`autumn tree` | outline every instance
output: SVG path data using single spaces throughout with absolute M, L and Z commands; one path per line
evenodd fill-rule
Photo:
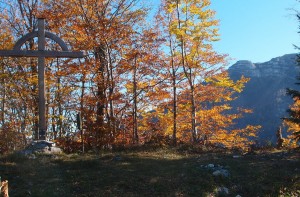
M 98 0 L 88 1 L 43 1 L 47 4 L 43 13 L 49 17 L 51 29 L 57 32 L 76 49 L 85 51 L 87 55 L 83 61 L 77 62 L 79 66 L 77 72 L 78 79 L 75 83 L 80 90 L 80 109 L 85 120 L 88 132 L 94 135 L 98 145 L 103 144 L 110 143 L 115 139 L 117 130 L 120 126 L 123 116 L 128 115 L 125 111 L 132 106 L 134 124 L 134 141 L 138 141 L 137 130 L 137 106 L 139 91 L 144 92 L 145 90 L 143 83 L 149 75 L 146 66 L 141 66 L 146 59 L 151 60 L 146 52 L 147 44 L 152 40 L 145 37 L 145 45 L 142 44 L 143 36 L 148 34 L 148 38 L 151 38 L 152 33 L 146 33 L 145 23 L 144 19 L 147 13 L 146 9 L 142 7 L 138 0 L 102 1 Z M 132 91 L 133 97 L 129 98 L 131 92 L 124 88 L 124 77 L 133 82 Z M 120 103 L 123 99 L 128 98 L 128 102 Z M 143 76 L 141 79 L 136 75 Z
M 26 145 L 27 138 L 38 133 L 38 116 L 37 100 L 38 102 L 37 93 L 37 65 L 35 60 L 30 58 L 22 58 L 16 59 L 5 58 L 1 61 L 3 74 L 2 77 L 4 77 L 7 85 L 9 84 L 8 88 L 4 88 L 5 92 L 3 95 L 3 109 L 2 123 L 6 122 L 6 133 L 13 132 L 12 136 L 16 136 L 18 139 L 22 139 L 21 144 Z M 1 36 L 5 36 L 1 40 L 2 49 L 11 49 L 11 48 L 16 40 L 27 33 L 34 31 L 37 25 L 35 14 L 40 4 L 37 0 L 32 0 L 28 1 L 7 1 L 1 2 Z M 35 49 L 36 45 L 34 39 L 22 46 L 24 49 L 31 50 Z M 18 147 L 18 142 L 14 144 Z
M 212 47 L 212 43 L 218 39 L 218 31 L 216 27 L 218 25 L 218 21 L 214 17 L 214 12 L 208 8 L 210 1 L 187 1 L 171 0 L 169 1 L 165 1 L 164 10 L 168 16 L 168 20 L 169 43 L 172 60 L 170 65 L 174 64 L 174 54 L 176 54 L 179 60 L 180 71 L 184 77 L 184 82 L 189 89 L 188 95 L 189 112 L 190 114 L 192 141 L 197 142 L 197 121 L 196 114 L 197 108 L 195 98 L 197 93 L 195 89 L 197 84 L 201 83 L 208 73 L 213 71 L 213 66 L 224 62 L 224 57 L 215 52 Z M 174 84 L 176 77 L 174 65 L 172 69 L 173 85 L 173 105 L 174 117 L 176 114 L 176 99 L 175 101 L 176 90 Z M 175 139 L 175 129 L 173 133 Z M 175 48 L 171 46 L 177 46 Z M 174 130 L 176 127 L 174 124 Z
M 159 118 L 167 135 L 172 135 L 173 141 L 175 145 L 178 137 L 184 141 L 201 142 L 208 141 L 216 143 L 220 142 L 229 145 L 231 143 L 240 146 L 244 143 L 232 143 L 233 141 L 246 142 L 249 136 L 254 136 L 259 127 L 251 126 L 238 130 L 233 129 L 237 119 L 242 117 L 242 114 L 250 112 L 249 110 L 239 110 L 233 113 L 229 103 L 236 98 L 236 94 L 241 92 L 248 79 L 242 78 L 235 82 L 230 79 L 226 70 L 222 68 L 225 63 L 225 55 L 219 54 L 213 49 L 213 43 L 219 39 L 218 30 L 218 20 L 214 19 L 215 12 L 209 8 L 210 4 L 209 0 L 189 1 L 167 0 L 163 2 L 158 18 L 163 34 L 165 41 L 165 62 L 164 67 L 167 71 L 170 94 L 164 98 L 166 103 L 157 108 Z
M 176 53 L 177 45 L 176 38 L 171 32 L 171 26 L 175 16 L 174 13 L 168 12 L 168 7 L 170 2 L 166 1 L 162 1 L 159 11 L 156 16 L 156 23 L 160 32 L 160 36 L 165 42 L 166 47 L 164 53 L 161 53 L 161 59 L 164 61 L 163 66 L 164 70 L 161 72 L 167 80 L 165 81 L 164 86 L 160 87 L 160 100 L 165 100 L 167 99 L 172 100 L 172 109 L 169 110 L 169 106 L 162 105 L 162 108 L 158 107 L 157 110 L 163 115 L 167 109 L 170 116 L 172 113 L 172 117 L 169 117 L 164 121 L 169 122 L 169 127 L 172 131 L 172 139 L 173 143 L 176 147 L 177 141 L 177 98 L 179 82 L 180 82 L 182 78 L 179 72 L 180 65 L 178 61 L 180 59 Z M 169 87 L 171 87 L 171 91 L 168 90 Z M 171 132 L 168 131 L 169 135 Z
M 213 47 L 213 43 L 218 40 L 218 22 L 214 17 L 215 12 L 209 8 L 210 0 L 164 0 L 156 16 L 156 23 L 152 25 L 147 23 L 149 19 L 148 12 L 143 2 L 136 0 L 70 0 L 31 0 L 29 1 L 11 1 L 2 7 L 0 47 L 9 49 L 17 38 L 36 29 L 36 17 L 45 17 L 47 22 L 47 30 L 53 32 L 60 37 L 74 50 L 84 51 L 85 56 L 81 59 L 46 59 L 46 86 L 48 137 L 59 142 L 77 142 L 83 140 L 89 148 L 108 148 L 116 144 L 139 144 L 163 141 L 169 144 L 171 138 L 174 145 L 179 142 L 222 143 L 229 147 L 242 145 L 248 143 L 248 137 L 254 135 L 257 127 L 250 126 L 236 130 L 233 126 L 236 120 L 249 111 L 244 109 L 232 111 L 230 103 L 243 88 L 248 79 L 242 78 L 237 81 L 232 81 L 223 67 L 226 55 L 218 54 Z M 25 141 L 37 128 L 37 67 L 36 60 L 29 58 L 12 59 L 5 58 L 1 60 L 1 114 L 2 129 L 11 130 L 6 138 L 17 140 L 12 137 L 19 133 Z M 76 115 L 79 111 L 82 116 L 85 135 L 81 135 L 76 130 Z M 23 46 L 24 49 L 37 49 L 37 40 L 33 39 Z M 47 40 L 46 50 L 61 50 L 57 44 Z
M 292 89 L 288 88 L 287 90 L 287 94 L 293 98 L 294 102 L 287 111 L 289 113 L 289 117 L 287 117 L 283 118 L 285 124 L 287 125 L 288 129 L 292 134 L 292 138 L 297 142 L 299 142 L 300 140 L 300 91 L 295 89 Z M 298 67 L 300 64 L 300 56 L 298 53 L 297 59 Z M 297 17 L 299 22 L 300 22 L 300 16 L 298 13 Z M 298 76 L 297 79 L 300 80 L 300 76 Z M 300 84 L 298 81 L 296 84 Z M 298 49 L 299 49 L 299 47 L 295 47 Z

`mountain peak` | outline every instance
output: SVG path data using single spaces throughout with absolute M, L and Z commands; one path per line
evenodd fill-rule
M 251 61 L 247 60 L 240 60 L 235 63 L 237 64 L 233 64 L 237 67 L 242 67 L 248 69 L 255 69 L 255 67 L 256 69 L 255 64 L 254 65 Z
M 293 72 L 298 72 L 298 68 L 296 67 L 295 66 L 296 62 L 297 54 L 287 54 L 282 56 L 274 58 L 273 58 L 269 61 L 262 63 L 255 63 L 255 64 L 250 61 L 246 60 L 242 60 L 238 61 L 228 69 L 231 74 L 234 75 L 244 75 L 247 77 L 262 77 L 271 76 L 273 77 L 281 75 L 284 73 L 287 74 Z
M 293 100 L 285 94 L 287 88 L 295 89 L 300 87 L 295 85 L 296 81 L 296 77 L 299 73 L 300 69 L 296 62 L 297 54 L 288 54 L 282 56 L 273 58 L 269 61 L 262 63 L 256 63 L 254 64 L 250 61 L 244 61 L 246 60 L 239 61 L 233 65 L 228 70 L 229 74 L 233 80 L 238 80 L 243 75 L 250 78 L 249 82 L 245 84 L 244 91 L 239 94 L 238 98 L 232 102 L 232 107 L 242 107 L 252 109 L 254 113 L 245 115 L 245 117 L 238 121 L 238 126 L 243 127 L 249 124 L 257 125 L 261 125 L 262 127 L 259 137 L 262 139 L 270 139 L 274 141 L 276 140 L 275 133 L 279 126 L 281 126 L 281 118 L 286 116 L 286 111 Z

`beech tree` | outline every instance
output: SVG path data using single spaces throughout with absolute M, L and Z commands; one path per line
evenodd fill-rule
M 166 134 L 171 134 L 172 131 L 173 144 L 176 144 L 177 135 L 182 140 L 187 141 L 189 137 L 194 143 L 199 142 L 208 141 L 216 143 L 230 144 L 238 146 L 242 146 L 243 143 L 231 143 L 234 141 L 244 142 L 248 141 L 247 136 L 254 136 L 260 126 L 251 126 L 238 130 L 233 130 L 236 119 L 241 118 L 243 113 L 248 113 L 251 111 L 244 109 L 230 115 L 230 102 L 236 98 L 234 95 L 242 90 L 248 79 L 242 77 L 241 79 L 235 82 L 231 80 L 223 67 L 226 55 L 218 54 L 213 48 L 213 42 L 218 41 L 218 22 L 214 17 L 214 11 L 209 9 L 210 1 L 206 0 L 191 1 L 167 0 L 163 2 L 158 18 L 160 24 L 166 41 L 165 44 L 168 49 L 165 60 L 165 67 L 167 67 L 171 90 L 170 95 L 165 98 L 171 101 L 157 109 L 161 118 L 162 123 L 165 127 Z
M 141 42 L 142 29 L 144 18 L 147 12 L 144 8 L 140 7 L 137 0 L 104 1 L 96 0 L 91 1 L 46 1 L 46 9 L 44 14 L 51 17 L 51 26 L 59 32 L 77 49 L 86 51 L 87 56 L 81 64 L 82 68 L 78 70 L 78 74 L 85 73 L 81 78 L 81 84 L 85 91 L 81 91 L 84 95 L 79 96 L 83 99 L 90 99 L 88 100 L 81 100 L 81 107 L 82 113 L 87 122 L 88 132 L 93 133 L 98 142 L 96 144 L 106 143 L 115 139 L 116 135 L 116 130 L 120 124 L 121 116 L 130 105 L 126 104 L 119 109 L 117 105 L 119 98 L 125 92 L 119 92 L 123 89 L 124 82 L 120 81 L 126 75 L 132 77 L 133 84 L 141 83 L 135 78 L 136 70 L 132 70 L 140 61 L 144 57 L 143 46 L 139 47 L 136 45 Z M 136 117 L 137 107 L 133 108 L 133 116 Z M 137 102 L 136 96 L 133 96 L 133 107 Z M 133 131 L 135 139 L 132 141 L 137 141 L 137 132 Z M 136 86 L 135 89 L 132 93 L 136 95 Z M 95 115 L 95 122 L 91 114 Z M 138 49 L 133 48 L 138 47 Z
M 27 137 L 37 134 L 38 124 L 38 109 L 36 104 L 38 100 L 37 95 L 37 65 L 35 60 L 30 58 L 19 58 L 17 59 L 3 58 L 2 65 L 3 79 L 8 86 L 4 89 L 5 91 L 3 95 L 3 111 L 2 122 L 5 127 L 3 130 L 7 135 L 16 136 L 19 140 L 18 144 L 16 140 L 15 147 L 19 144 L 26 145 Z M 31 0 L 29 1 L 9 1 L 1 2 L 1 41 L 2 49 L 11 49 L 11 48 L 16 40 L 27 33 L 33 31 L 36 27 L 36 18 L 34 15 L 39 5 L 38 0 Z M 25 49 L 32 50 L 36 47 L 34 40 L 32 40 L 23 46 Z
M 258 127 L 249 125 L 245 128 L 234 129 L 235 121 L 251 110 L 243 109 L 232 111 L 230 103 L 243 88 L 248 79 L 242 77 L 239 81 L 232 81 L 223 67 L 226 62 L 226 55 L 217 53 L 213 47 L 213 43 L 218 40 L 218 21 L 214 16 L 215 12 L 210 9 L 210 0 L 164 0 L 156 16 L 156 24 L 148 24 L 148 10 L 140 0 L 40 0 L 12 1 L 2 4 L 0 47 L 10 49 L 17 38 L 36 29 L 36 17 L 45 17 L 47 22 L 46 27 L 64 40 L 74 50 L 82 50 L 86 56 L 81 59 L 46 59 L 46 86 L 48 137 L 67 146 L 83 140 L 87 148 L 108 148 L 114 145 L 142 144 L 155 142 L 171 144 L 184 143 L 221 143 L 228 147 L 243 147 L 250 143 L 249 136 L 255 136 Z M 35 59 L 27 58 L 2 58 L 0 62 L 1 104 L 1 134 L 0 143 L 6 144 L 7 149 L 14 149 L 13 144 L 25 144 L 27 138 L 34 137 L 32 131 L 36 131 L 38 122 L 37 95 L 37 65 Z M 84 135 L 76 130 L 76 115 L 79 111 L 82 115 Z M 37 49 L 36 40 L 34 39 L 23 45 L 24 49 Z M 60 50 L 58 44 L 47 41 L 47 50 Z

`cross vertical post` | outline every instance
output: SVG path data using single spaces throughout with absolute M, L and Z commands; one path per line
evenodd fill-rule
M 39 121 L 38 136 L 39 140 L 45 140 L 46 138 L 46 128 L 47 130 L 46 121 L 46 110 L 45 89 L 45 57 L 43 56 L 39 56 L 38 59 L 38 89 L 39 101 L 38 106 L 39 104 Z M 39 18 L 38 21 L 38 50 L 41 51 L 45 51 L 45 19 L 43 18 Z
M 27 34 L 22 37 L 17 41 L 12 50 L 0 50 L 0 57 L 38 57 L 38 108 L 39 122 L 37 138 L 36 140 L 45 140 L 46 138 L 47 127 L 46 120 L 46 107 L 45 84 L 45 57 L 52 58 L 83 58 L 84 56 L 82 52 L 78 51 L 70 51 L 66 43 L 54 34 L 45 30 L 45 18 L 38 18 L 38 30 Z M 37 37 L 38 39 L 38 50 L 22 50 L 22 45 Z M 46 37 L 54 41 L 61 47 L 62 51 L 45 50 L 45 46 L 46 42 Z

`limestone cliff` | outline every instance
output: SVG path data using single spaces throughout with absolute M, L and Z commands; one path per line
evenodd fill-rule
M 296 54 L 290 54 L 274 58 L 267 62 L 261 63 L 254 63 L 245 60 L 239 61 L 233 65 L 228 70 L 230 75 L 235 81 L 243 75 L 250 78 L 250 80 L 247 84 L 243 92 L 239 95 L 237 100 L 233 101 L 232 105 L 236 107 L 238 106 L 253 109 L 254 113 L 246 116 L 238 122 L 238 126 L 244 126 L 248 124 L 253 124 L 262 125 L 262 130 L 259 135 L 261 139 L 270 140 L 274 141 L 277 128 L 281 125 L 281 118 L 286 116 L 286 111 L 292 102 L 292 99 L 286 95 L 286 88 L 300 89 L 300 86 L 295 85 L 296 81 L 296 76 L 299 75 L 299 68 L 296 64 Z

